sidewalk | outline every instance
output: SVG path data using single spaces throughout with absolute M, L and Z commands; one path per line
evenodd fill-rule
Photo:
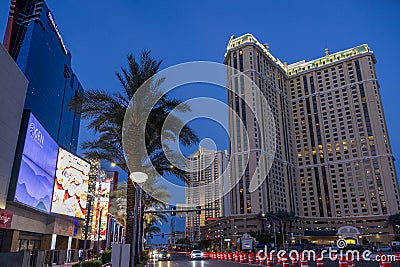
M 66 263 L 62 265 L 53 265 L 53 267 L 70 267 L 74 265 L 75 264 L 79 263 L 80 262 L 76 262 L 72 263 Z
M 53 267 L 70 267 L 74 265 L 75 264 L 79 263 L 80 262 L 76 262 L 72 263 L 68 263 L 61 265 L 53 265 Z M 111 266 L 110 264 L 106 264 L 102 266 L 105 266 L 103 267 Z

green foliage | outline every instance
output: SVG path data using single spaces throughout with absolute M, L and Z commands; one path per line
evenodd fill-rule
M 146 261 L 150 259 L 149 254 L 150 256 L 149 252 L 150 254 L 149 250 L 144 250 L 142 254 L 142 261 L 146 262 L 148 262 Z
M 393 228 L 396 235 L 396 236 L 400 234 L 400 213 L 396 213 L 389 216 L 388 221 L 387 221 L 390 226 L 391 224 Z
M 94 260 L 92 261 L 88 261 L 72 265 L 72 267 L 100 267 L 102 266 L 102 262 L 99 260 Z M 111 256 L 111 253 L 110 254 Z
M 260 243 L 258 244 L 267 244 L 272 243 L 274 242 L 274 238 L 270 236 L 274 234 L 266 232 L 263 228 L 263 230 L 256 232 L 252 231 L 248 233 L 253 237 L 257 239 L 256 240 Z M 277 235 L 277 240 L 278 238 L 278 233 Z
M 105 250 L 102 255 L 102 264 L 110 263 L 111 261 L 111 256 L 112 250 Z
M 87 261 L 82 263 L 82 267 L 100 267 L 102 266 L 102 262 L 99 260 L 95 260 L 91 261 Z
M 161 61 L 152 59 L 149 51 L 143 51 L 139 58 L 135 59 L 134 55 L 129 55 L 127 59 L 128 63 L 126 68 L 122 67 L 120 72 L 116 74 L 121 86 L 117 92 L 111 93 L 104 90 L 94 89 L 85 90 L 82 94 L 77 94 L 69 104 L 69 109 L 83 118 L 91 122 L 86 126 L 93 134 L 94 138 L 82 144 L 85 156 L 90 159 L 100 159 L 112 162 L 129 174 L 129 170 L 126 158 L 128 153 L 132 159 L 129 167 L 135 171 L 140 170 L 150 175 L 146 184 L 153 187 L 144 189 L 151 197 L 146 207 L 163 206 L 165 201 L 170 197 L 165 188 L 156 184 L 158 175 L 171 174 L 183 180 L 185 179 L 185 171 L 180 168 L 171 168 L 171 163 L 168 158 L 165 151 L 168 151 L 169 158 L 178 158 L 178 154 L 170 149 L 162 149 L 168 146 L 168 142 L 177 141 L 186 146 L 198 143 L 199 139 L 190 127 L 185 124 L 176 114 L 190 112 L 190 106 L 176 99 L 172 99 L 163 93 L 160 86 L 164 81 L 163 77 L 155 81 L 153 77 L 158 71 Z M 140 106 L 146 106 L 146 103 L 152 103 L 162 95 L 158 102 L 153 106 L 147 118 L 135 117 L 140 119 L 132 121 L 133 125 L 129 127 L 129 135 L 133 137 L 129 139 L 130 151 L 124 151 L 122 141 L 124 117 L 132 98 L 142 85 L 149 79 L 153 79 L 147 95 L 143 96 L 139 99 L 134 98 L 130 108 L 141 110 Z M 122 196 L 116 203 L 111 203 L 112 213 L 116 210 L 125 211 L 125 215 L 119 211 L 115 214 L 121 222 L 126 222 L 126 234 L 125 239 L 126 243 L 132 243 L 132 237 L 133 219 L 127 220 L 126 215 L 131 213 L 135 207 L 134 199 L 135 185 L 129 180 L 124 194 L 129 197 L 124 200 Z M 168 220 L 165 214 L 144 217 L 144 230 L 154 224 Z M 139 146 L 141 139 L 145 140 L 148 156 L 142 159 L 136 155 L 136 150 Z M 165 128 L 164 124 L 167 119 L 174 121 L 171 128 Z M 157 232 L 157 228 L 152 228 L 147 232 Z M 142 126 L 145 130 L 145 136 L 141 136 Z M 161 138 L 166 134 L 168 138 Z
M 199 244 L 199 248 L 203 250 L 207 249 L 209 248 L 211 244 L 210 240 L 200 240 Z

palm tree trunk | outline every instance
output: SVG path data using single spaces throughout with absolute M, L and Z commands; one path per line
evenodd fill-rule
M 141 197 L 141 204 L 139 210 L 140 214 L 138 226 L 139 234 L 139 238 L 137 243 L 138 245 L 138 258 L 140 262 L 141 258 L 141 252 L 143 245 L 143 235 L 144 237 L 143 228 L 143 214 L 144 210 L 143 199 L 143 190 L 141 190 L 140 199 Z
M 130 171 L 128 174 L 127 189 L 127 206 L 126 237 L 126 243 L 131 245 L 131 251 L 137 251 L 138 247 L 138 229 L 137 224 L 134 223 L 139 221 L 139 217 L 140 212 L 135 208 L 138 206 L 135 200 L 139 201 L 138 196 L 136 196 L 137 191 L 135 187 L 139 186 L 135 184 L 130 177 L 131 172 L 140 171 L 142 166 L 142 163 L 136 149 L 138 146 L 138 142 L 140 142 L 139 136 L 138 127 L 131 126 L 132 130 L 127 132 L 127 136 L 129 136 L 129 140 L 126 141 L 129 142 L 130 151 L 125 151 L 127 158 L 128 156 L 127 165 Z M 135 253 L 135 258 L 134 260 L 137 264 L 138 257 L 138 253 Z
M 135 202 L 135 186 L 131 179 L 129 179 L 129 173 L 128 172 L 127 191 L 127 208 L 126 213 L 127 215 L 126 220 L 125 239 L 125 243 L 128 244 L 132 244 L 132 238 L 134 221 L 137 214 L 136 215 L 134 210 Z

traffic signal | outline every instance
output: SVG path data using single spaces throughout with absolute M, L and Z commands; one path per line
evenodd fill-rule
M 201 206 L 196 206 L 196 214 L 199 215 L 201 214 Z
M 172 209 L 171 214 L 171 216 L 176 216 L 176 211 L 175 213 L 176 207 L 177 206 L 171 206 L 171 211 Z
M 210 238 L 210 234 L 206 234 L 206 238 L 209 239 Z
M 162 238 L 166 237 L 165 236 L 163 232 L 162 234 Z

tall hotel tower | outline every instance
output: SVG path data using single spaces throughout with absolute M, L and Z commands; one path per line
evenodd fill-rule
M 276 153 L 270 171 L 261 169 L 259 176 L 266 178 L 262 184 L 253 192 L 248 191 L 249 180 L 255 171 L 254 160 L 263 161 L 263 151 L 259 144 L 263 128 L 255 123 L 253 113 L 260 109 L 258 99 L 251 94 L 252 87 L 241 88 L 240 74 L 235 74 L 228 70 L 228 86 L 237 93 L 228 92 L 228 103 L 230 107 L 229 128 L 231 140 L 232 176 L 237 183 L 231 194 L 233 214 L 287 211 L 296 213 L 304 224 L 304 230 L 336 230 L 340 227 L 350 225 L 357 228 L 372 240 L 376 241 L 383 236 L 389 237 L 392 230 L 386 221 L 389 215 L 399 212 L 399 187 L 380 95 L 380 89 L 374 66 L 377 60 L 367 44 L 331 54 L 327 49 L 323 57 L 308 62 L 304 60 L 289 65 L 272 56 L 267 45 L 262 45 L 250 33 L 237 38 L 231 36 L 225 57 L 225 64 L 238 70 L 248 76 L 257 85 L 268 102 L 274 117 L 276 128 Z M 246 137 L 239 130 L 233 115 L 239 115 L 249 134 L 250 163 L 246 165 L 242 160 L 239 145 Z M 246 98 L 247 106 L 240 98 Z
M 74 96 L 83 93 L 84 89 L 77 76 L 72 69 L 72 57 L 63 40 L 53 15 L 44 0 L 12 0 L 8 17 L 6 31 L 4 35 L 4 45 L 21 70 L 29 81 L 24 107 L 30 110 L 42 124 L 56 142 L 68 150 L 76 152 L 78 143 L 80 123 L 80 117 L 69 109 L 68 104 Z
M 230 209 L 228 201 L 226 201 L 227 196 L 223 193 L 229 191 L 229 189 L 225 190 L 223 186 L 230 186 L 223 183 L 226 179 L 224 173 L 226 169 L 228 160 L 228 155 L 227 151 L 218 151 L 210 150 L 200 147 L 200 149 L 188 158 L 186 177 L 187 182 L 186 193 L 186 206 L 190 208 L 195 208 L 200 205 L 202 209 L 201 214 L 192 214 L 187 216 L 186 221 L 187 232 L 194 242 L 200 241 L 200 227 L 205 225 L 207 222 L 215 220 L 222 216 L 226 216 Z

